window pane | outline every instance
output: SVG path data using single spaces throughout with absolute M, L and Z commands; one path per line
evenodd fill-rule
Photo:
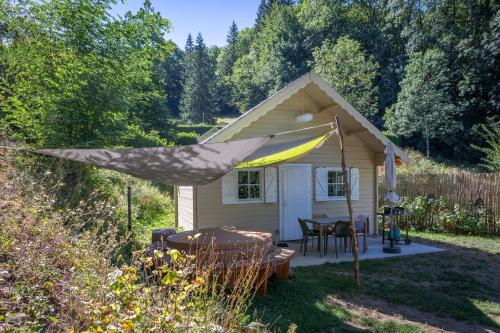
M 334 183 L 334 173 L 336 173 L 332 171 L 328 171 L 328 180 L 327 182 L 331 184 L 332 183 Z
M 343 175 L 344 175 L 343 171 L 339 171 L 338 174 L 338 181 L 339 183 L 343 183 Z
M 249 186 L 238 186 L 238 198 L 241 199 L 247 199 L 249 198 L 248 187 Z
M 344 186 L 345 185 L 341 184 L 336 185 L 338 186 L 337 192 L 337 196 L 345 196 Z
M 334 187 L 334 185 L 330 184 L 328 186 L 328 196 L 335 196 Z
M 238 184 L 248 184 L 248 171 L 238 171 Z
M 261 198 L 260 197 L 260 186 L 258 185 L 254 185 L 250 186 L 250 198 L 255 199 Z
M 259 175 L 259 171 L 250 171 L 249 174 L 250 174 L 249 179 L 250 177 L 250 184 L 259 184 L 260 182 Z

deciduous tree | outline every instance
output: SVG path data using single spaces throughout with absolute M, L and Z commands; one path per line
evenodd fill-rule
M 132 142 L 150 145 L 158 141 L 158 131 L 163 129 L 168 118 L 161 78 L 155 72 L 156 65 L 171 51 L 163 36 L 170 28 L 170 23 L 155 12 L 148 1 L 136 14 L 127 13 L 121 18 L 116 19 L 109 14 L 114 1 L 80 0 L 55 0 L 40 2 L 19 2 L 14 6 L 4 7 L 6 19 L 3 23 L 7 39 L 2 40 L 4 50 L 2 54 L 3 69 L 1 73 L 3 82 L 8 82 L 6 89 L 2 89 L 0 101 L 3 117 L 13 136 L 39 146 L 93 146 L 126 145 Z
M 313 52 L 314 62 L 314 68 L 317 73 L 326 80 L 345 98 L 359 111 L 368 118 L 372 118 L 377 112 L 378 91 L 375 82 L 378 66 L 372 57 L 366 55 L 360 43 L 348 37 L 341 37 L 335 42 L 328 40 L 324 41 L 321 47 L 315 48 Z
M 459 108 L 452 103 L 449 91 L 449 74 L 446 64 L 446 55 L 439 50 L 431 49 L 424 53 L 419 51 L 413 54 L 405 70 L 405 74 L 402 83 L 402 89 L 398 96 L 397 103 L 388 110 L 386 117 L 386 126 L 393 132 L 404 137 L 409 137 L 415 135 L 425 141 L 425 148 L 428 158 L 431 152 L 430 146 L 433 139 L 450 144 L 458 138 L 453 135 L 461 129 L 461 125 L 457 120 L 459 113 Z

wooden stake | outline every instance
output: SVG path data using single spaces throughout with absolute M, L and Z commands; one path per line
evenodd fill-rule
M 359 261 L 358 244 L 356 234 L 356 227 L 354 222 L 353 215 L 351 196 L 351 192 L 350 179 L 349 179 L 346 167 L 345 158 L 344 139 L 343 134 L 338 116 L 335 116 L 340 145 L 341 155 L 341 165 L 342 169 L 348 208 L 352 237 L 352 246 L 354 258 L 354 262 L 353 267 L 356 286 L 359 287 L 360 285 L 360 276 Z
M 129 232 L 132 232 L 132 195 L 130 182 L 127 187 L 127 211 L 128 215 L 127 228 Z

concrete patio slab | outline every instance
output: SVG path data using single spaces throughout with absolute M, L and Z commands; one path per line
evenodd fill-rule
M 338 249 L 338 259 L 335 255 L 334 241 L 331 237 L 329 241 L 327 254 L 320 258 L 317 249 L 317 238 L 314 243 L 314 249 L 311 245 L 311 240 L 309 242 L 306 256 L 299 252 L 300 246 L 300 241 L 295 241 L 287 242 L 290 249 L 297 250 L 291 262 L 291 267 L 307 266 L 320 265 L 326 263 L 336 263 L 349 261 L 353 261 L 353 257 L 349 250 L 349 248 L 345 254 L 343 247 Z M 421 254 L 434 253 L 444 251 L 444 249 L 439 248 L 416 243 L 412 243 L 411 245 L 405 245 L 401 242 L 401 253 L 395 254 L 383 253 L 383 246 L 381 237 L 371 236 L 367 238 L 368 251 L 365 253 L 362 252 L 362 239 L 360 236 L 359 252 L 360 260 L 391 258 L 399 256 L 405 256 Z

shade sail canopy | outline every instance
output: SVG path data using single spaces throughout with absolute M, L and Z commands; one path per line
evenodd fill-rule
M 140 178 L 173 185 L 182 185 L 191 186 L 208 184 L 223 176 L 237 165 L 246 160 L 251 155 L 270 140 L 272 136 L 265 136 L 256 138 L 219 143 L 201 144 L 173 147 L 137 148 L 111 149 L 47 149 L 35 150 L 38 153 L 110 169 Z
M 296 158 L 308 153 L 312 150 L 317 148 L 322 145 L 323 142 L 331 136 L 334 131 L 329 132 L 319 136 L 306 138 L 294 141 L 272 145 L 264 146 L 251 155 L 243 162 L 237 165 L 236 168 L 244 168 L 259 167 L 282 162 Z
M 396 204 L 399 198 L 395 191 L 397 182 L 396 171 L 396 167 L 395 156 L 393 146 L 393 144 L 389 141 L 386 147 L 385 152 L 386 156 L 385 165 L 385 180 L 387 189 L 387 193 L 385 195 L 385 199 L 392 204 Z

